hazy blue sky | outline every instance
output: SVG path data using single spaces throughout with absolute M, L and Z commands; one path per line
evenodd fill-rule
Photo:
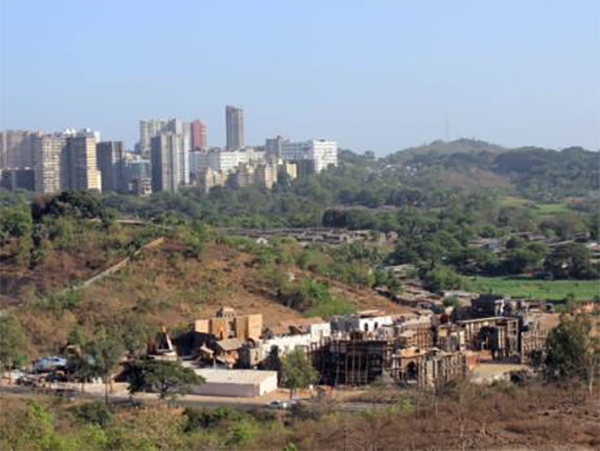
M 131 146 L 138 138 L 138 120 L 151 117 L 201 118 L 208 122 L 209 145 L 224 144 L 224 106 L 229 103 L 245 108 L 247 144 L 261 144 L 265 137 L 280 134 L 296 139 L 327 137 L 337 139 L 341 146 L 360 151 L 371 149 L 381 154 L 444 137 L 444 112 L 450 113 L 450 137 L 475 137 L 510 146 L 535 145 L 559 148 L 576 144 L 598 150 L 600 141 L 600 2 L 483 1 L 479 2 L 276 2 L 140 1 L 0 2 L 0 128 L 38 128 L 50 131 L 85 125 L 101 131 L 105 139 L 123 139 Z

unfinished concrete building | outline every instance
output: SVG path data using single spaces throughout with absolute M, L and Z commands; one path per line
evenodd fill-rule
M 553 314 L 542 313 L 537 315 L 528 315 L 522 319 L 520 330 L 519 342 L 520 346 L 520 357 L 521 363 L 527 363 L 530 359 L 533 353 L 541 351 L 545 348 L 547 336 L 551 330 L 559 324 L 560 320 L 559 315 Z
M 237 315 L 234 309 L 227 307 L 222 307 L 217 312 L 213 318 L 196 320 L 191 324 L 189 332 L 179 337 L 176 344 L 180 355 L 184 355 L 195 358 L 202 362 L 210 364 L 218 363 L 231 368 L 237 364 L 241 348 L 248 342 L 254 342 L 259 340 L 262 333 L 263 318 L 261 314 Z
M 463 351 L 467 349 L 467 344 L 464 330 L 456 325 L 451 323 L 447 323 L 437 327 L 436 332 L 436 347 L 444 351 L 449 352 Z
M 196 320 L 193 325 L 194 332 L 201 334 L 208 334 L 213 336 L 220 340 L 231 338 L 236 338 L 246 340 L 251 339 L 255 340 L 259 339 L 262 333 L 263 321 L 262 314 L 241 315 L 237 315 L 234 309 L 227 307 L 221 307 L 213 318 Z
M 470 309 L 473 317 L 480 318 L 500 316 L 504 315 L 507 302 L 506 301 L 503 296 L 492 294 L 480 294 L 479 297 L 472 300 Z
M 399 343 L 403 348 L 414 347 L 423 349 L 433 347 L 434 343 L 434 329 L 429 318 L 407 321 L 398 325 L 397 327 Z
M 313 361 L 321 375 L 322 383 L 334 386 L 341 385 L 348 385 L 352 386 L 365 385 L 373 382 L 384 374 L 384 371 L 389 370 L 391 365 L 391 357 L 394 350 L 394 344 L 392 340 L 384 340 L 368 338 L 364 333 L 354 332 L 347 338 L 332 340 L 313 354 Z
M 457 324 L 464 330 L 466 342 L 470 344 L 471 349 L 477 351 L 489 351 L 493 359 L 498 359 L 516 357 L 520 357 L 519 346 L 519 319 L 512 317 L 491 317 L 487 318 L 479 318 L 468 320 L 458 321 Z
M 416 348 L 398 350 L 392 357 L 391 374 L 392 378 L 399 384 L 407 386 L 413 386 L 424 389 L 438 388 L 453 380 L 466 377 L 468 373 L 468 369 L 467 354 L 463 352 L 447 352 L 436 349 L 421 350 Z

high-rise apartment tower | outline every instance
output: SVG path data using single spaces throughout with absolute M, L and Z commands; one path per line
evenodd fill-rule
M 127 192 L 125 166 L 125 158 L 124 143 L 121 141 L 104 141 L 98 143 L 96 147 L 97 153 L 97 166 L 101 173 L 102 187 L 102 191 Z
M 207 138 L 207 128 L 206 123 L 201 120 L 196 120 L 191 123 L 191 146 L 192 150 L 200 149 L 204 150 L 208 149 Z
M 237 107 L 228 105 L 226 108 L 226 145 L 227 149 L 232 150 L 238 149 L 244 147 L 244 117 L 243 110 Z

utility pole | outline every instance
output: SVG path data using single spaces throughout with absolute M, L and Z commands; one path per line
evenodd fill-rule
M 445 127 L 445 141 L 448 142 L 449 142 L 450 131 L 449 130 L 449 116 L 448 112 L 446 112 L 444 117 Z

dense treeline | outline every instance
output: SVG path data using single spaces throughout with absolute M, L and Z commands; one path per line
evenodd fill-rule
M 598 181 L 597 154 L 578 148 L 567 149 L 560 152 L 535 148 L 508 150 L 477 141 L 462 140 L 454 143 L 440 143 L 430 146 L 434 151 L 415 150 L 377 159 L 370 153 L 358 155 L 348 151 L 341 151 L 339 167 L 312 176 L 292 181 L 284 178 L 270 190 L 253 187 L 241 189 L 216 187 L 206 196 L 193 189 L 185 189 L 178 193 L 158 193 L 147 199 L 106 193 L 102 197 L 71 192 L 48 199 L 36 199 L 31 209 L 24 194 L 2 195 L 3 216 L 0 225 L 0 237 L 4 243 L 11 237 L 19 238 L 25 246 L 17 254 L 34 266 L 39 253 L 43 253 L 44 234 L 58 228 L 59 235 L 69 235 L 64 219 L 96 218 L 106 230 L 110 227 L 115 213 L 166 223 L 197 221 L 217 227 L 228 226 L 259 228 L 323 226 L 397 233 L 398 244 L 385 263 L 416 264 L 423 278 L 433 271 L 455 270 L 463 274 L 498 275 L 536 274 L 553 278 L 597 278 L 597 268 L 589 264 L 590 252 L 579 244 L 552 250 L 541 244 L 510 239 L 514 234 L 529 233 L 556 240 L 597 239 L 599 210 L 597 201 Z M 500 253 L 480 244 L 482 239 L 498 239 Z M 476 191 L 460 185 L 464 179 L 473 179 L 478 183 Z M 545 204 L 526 199 L 560 200 L 560 204 Z M 566 196 L 576 196 L 577 200 L 567 204 L 563 201 Z

